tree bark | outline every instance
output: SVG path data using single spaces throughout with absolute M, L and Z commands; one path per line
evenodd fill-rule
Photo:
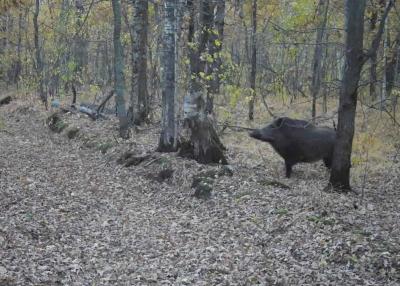
M 387 57 L 387 53 L 389 38 L 389 34 L 387 30 L 388 24 L 388 18 L 386 18 L 385 21 L 385 29 L 383 37 L 384 37 L 383 42 L 383 53 L 384 69 L 381 89 L 380 98 L 380 108 L 381 112 L 386 109 L 387 91 L 387 74 L 386 72 L 388 63 L 386 62 L 388 61 Z
M 329 65 L 329 47 L 327 44 L 325 47 L 325 55 L 323 63 L 321 70 L 321 78 L 322 76 L 324 82 L 323 87 L 322 95 L 323 99 L 322 110 L 323 108 L 323 113 L 326 114 L 328 109 L 328 107 L 327 98 L 330 92 L 330 87 L 329 89 L 326 81 L 329 68 L 330 67 L 334 67 Z M 325 33 L 325 42 L 328 43 L 329 39 L 329 33 Z
M 370 70 L 369 89 L 369 93 L 370 97 L 372 100 L 376 99 L 376 93 L 377 75 L 377 55 L 375 54 L 371 56 L 370 61 Z
M 249 102 L 249 110 L 248 117 L 251 122 L 254 118 L 254 105 L 256 94 L 255 88 L 256 86 L 256 76 L 257 54 L 256 40 L 257 24 L 257 0 L 253 0 L 252 3 L 252 31 L 251 62 L 250 84 L 250 88 L 252 93 Z
M 312 63 L 312 68 L 313 72 L 312 77 L 311 91 L 312 97 L 312 118 L 314 122 L 316 113 L 316 102 L 319 94 L 321 82 L 321 75 L 322 57 L 323 47 L 321 44 L 324 36 L 327 20 L 328 8 L 329 4 L 329 0 L 319 0 L 317 12 L 317 31 L 315 47 L 314 51 L 314 55 Z
M 335 144 L 330 179 L 330 183 L 335 189 L 346 191 L 350 190 L 350 174 L 351 160 L 352 144 L 354 133 L 355 114 L 357 102 L 357 94 L 358 84 L 362 67 L 364 62 L 363 47 L 364 23 L 365 0 L 354 1 L 352 0 L 346 0 L 345 8 L 346 10 L 346 34 L 345 47 L 346 53 L 345 64 L 340 92 L 339 112 L 338 117 L 337 139 Z
M 175 125 L 175 80 L 176 42 L 177 22 L 176 24 L 177 0 L 165 0 L 165 15 L 163 37 L 163 42 L 164 42 L 162 54 L 163 76 L 162 105 L 162 129 L 158 147 L 158 151 L 163 152 L 171 152 L 176 151 Z
M 181 142 L 179 154 L 181 156 L 192 158 L 201 163 L 220 163 L 227 164 L 224 154 L 224 147 L 220 141 L 212 123 L 205 111 L 206 102 L 203 97 L 204 91 L 204 86 L 202 82 L 201 73 L 204 73 L 205 61 L 201 56 L 205 51 L 207 43 L 209 39 L 209 29 L 212 19 L 212 15 L 210 1 L 204 0 L 199 1 L 200 10 L 198 14 L 195 4 L 193 0 L 189 0 L 188 5 L 191 12 L 189 27 L 188 38 L 190 45 L 189 49 L 190 71 L 190 80 L 189 93 L 184 100 L 184 119 L 185 131 L 187 134 L 187 139 Z M 198 28 L 196 32 L 196 16 L 200 14 Z M 197 40 L 194 38 L 197 34 Z
M 346 52 L 342 83 L 340 91 L 337 134 L 337 138 L 334 148 L 331 173 L 329 183 L 335 190 L 346 191 L 351 190 L 350 183 L 350 174 L 352 145 L 354 134 L 354 130 L 357 101 L 357 91 L 361 70 L 367 58 L 375 54 L 384 31 L 385 20 L 393 4 L 391 0 L 389 0 L 382 17 L 378 31 L 373 40 L 371 46 L 366 54 L 363 53 L 364 20 L 365 4 L 365 0 L 354 1 L 352 0 L 346 0 L 345 8 L 346 10 L 346 33 L 345 50 Z
M 41 54 L 41 50 L 39 40 L 39 31 L 38 18 L 40 10 L 40 0 L 36 0 L 35 3 L 35 9 L 33 18 L 34 32 L 34 43 L 35 47 L 36 63 L 36 70 L 38 81 L 38 90 L 39 96 L 42 101 L 45 105 L 45 106 L 47 110 L 47 97 L 45 93 L 44 94 L 43 75 L 43 64 Z
M 395 40 L 394 40 L 386 68 L 385 72 L 386 76 L 386 82 L 387 80 L 386 88 L 387 96 L 389 97 L 391 96 L 391 92 L 394 86 L 395 82 L 396 76 L 399 72 L 398 65 L 399 56 L 400 40 L 400 31 L 398 31 Z
M 116 108 L 117 114 L 119 121 L 119 133 L 122 138 L 129 138 L 128 129 L 128 123 L 126 115 L 124 95 L 125 87 L 124 73 L 123 54 L 123 50 L 120 38 L 121 28 L 121 9 L 119 0 L 112 0 L 112 6 L 114 17 L 114 32 L 113 36 L 114 48 L 114 83 Z
M 370 57 L 370 66 L 369 93 L 371 100 L 375 100 L 377 96 L 376 87 L 377 81 L 378 83 L 377 74 L 377 53 L 379 48 L 379 46 L 375 52 L 375 53 L 371 54 Z M 378 17 L 378 12 L 379 10 L 384 8 L 386 0 L 379 0 L 377 4 L 380 6 L 378 7 L 374 6 L 375 3 L 372 0 L 372 5 L 375 7 L 372 7 L 372 14 L 371 12 L 369 27 L 371 32 L 373 32 L 376 28 L 377 21 Z
M 145 122 L 148 118 L 149 112 L 149 108 L 147 84 L 147 45 L 148 23 L 148 0 L 133 0 L 134 11 L 132 28 L 134 41 L 132 45 L 132 58 L 133 62 L 132 65 L 133 69 L 132 76 L 132 84 L 131 105 L 130 109 L 134 114 L 133 123 L 139 125 Z M 133 107 L 136 99 L 136 109 Z
M 86 18 L 85 9 L 84 5 L 83 0 L 75 0 L 76 16 L 77 14 L 76 30 L 74 40 L 74 59 L 76 64 L 75 75 L 76 82 L 82 81 L 83 73 L 88 64 L 88 48 L 89 44 L 84 28 Z
M 213 30 L 210 35 L 209 44 L 209 54 L 212 59 L 212 63 L 208 64 L 207 70 L 207 74 L 211 76 L 211 80 L 209 83 L 207 91 L 207 96 L 206 111 L 209 115 L 213 113 L 213 105 L 214 95 L 218 94 L 220 90 L 220 79 L 222 62 L 221 55 L 223 40 L 224 27 L 225 9 L 225 0 L 214 0 L 216 1 L 214 9 L 213 24 Z

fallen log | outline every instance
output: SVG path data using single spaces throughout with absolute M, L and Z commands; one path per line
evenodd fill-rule
M 97 119 L 99 115 L 96 111 L 91 109 L 84 106 L 81 106 L 80 104 L 78 111 L 87 115 L 93 120 L 96 120 Z

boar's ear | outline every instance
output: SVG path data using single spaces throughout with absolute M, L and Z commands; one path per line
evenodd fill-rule
M 277 128 L 280 128 L 284 122 L 284 118 L 283 117 L 279 117 L 277 120 L 276 118 L 275 125 Z

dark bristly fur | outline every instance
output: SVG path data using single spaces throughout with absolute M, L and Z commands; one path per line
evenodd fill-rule
M 304 120 L 293 119 L 286 117 L 282 117 L 274 120 L 272 123 L 261 129 L 257 129 L 249 133 L 250 136 L 259 140 L 270 143 L 273 148 L 285 161 L 286 171 L 286 176 L 290 177 L 292 170 L 292 166 L 301 162 L 314 162 L 322 159 L 327 167 L 330 168 L 332 159 L 333 149 L 336 137 L 336 133 L 333 128 L 325 127 L 318 127 Z

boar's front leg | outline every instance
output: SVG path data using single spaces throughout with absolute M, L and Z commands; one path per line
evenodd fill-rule
M 290 178 L 292 171 L 292 167 L 294 164 L 292 162 L 288 161 L 285 160 L 286 173 L 286 177 L 289 178 Z

